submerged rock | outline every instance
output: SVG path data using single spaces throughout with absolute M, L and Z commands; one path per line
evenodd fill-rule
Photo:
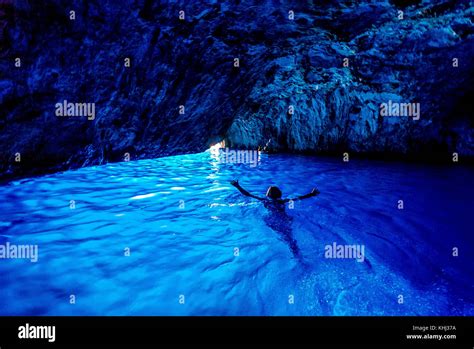
M 50 0 L 41 2 L 20 0 L 0 3 L 0 148 L 0 178 L 14 177 L 123 160 L 201 151 L 224 138 L 229 146 L 251 148 L 263 147 L 270 139 L 269 148 L 274 151 L 331 152 L 438 155 L 449 158 L 452 151 L 464 156 L 474 156 L 473 113 L 472 109 L 474 40 L 472 22 L 473 10 L 468 1 L 444 0 L 433 3 L 426 1 L 379 1 L 326 1 L 294 5 L 293 1 L 165 1 L 133 0 L 69 1 Z M 75 103 L 95 103 L 95 117 L 57 117 L 54 106 L 65 100 Z M 380 104 L 391 102 L 420 104 L 420 118 L 380 115 Z

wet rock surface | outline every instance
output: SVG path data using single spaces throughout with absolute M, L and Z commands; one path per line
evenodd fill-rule
M 51 0 L 40 2 L 21 0 L 0 3 L 0 69 L 0 178 L 8 178 L 56 171 L 110 162 L 202 151 L 223 138 L 229 146 L 249 148 L 263 147 L 269 140 L 269 150 L 324 153 L 350 152 L 364 154 L 439 156 L 449 158 L 453 151 L 465 157 L 474 156 L 473 112 L 472 108 L 474 40 L 472 21 L 474 11 L 467 1 L 361 1 L 294 2 L 290 1 L 200 1 L 67 1 Z M 65 100 L 72 103 L 95 103 L 95 116 L 57 116 L 55 105 Z M 420 113 L 418 121 L 411 116 L 381 115 L 380 104 L 395 103 L 419 103 Z

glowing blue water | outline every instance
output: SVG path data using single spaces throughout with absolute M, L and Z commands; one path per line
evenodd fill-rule
M 472 226 L 474 188 L 472 181 L 474 169 L 457 166 L 440 167 L 351 160 L 348 164 L 338 160 L 298 156 L 262 156 L 257 167 L 241 164 L 221 164 L 208 153 L 106 165 L 13 182 L 0 187 L 0 244 L 38 244 L 39 260 L 35 263 L 22 259 L 0 259 L 0 314 L 66 315 L 70 314 L 217 315 L 445 315 L 474 314 L 473 269 L 474 236 Z M 262 195 L 270 183 L 278 185 L 286 196 L 301 195 L 318 186 L 321 196 L 296 203 L 281 219 L 299 248 L 300 256 L 296 258 L 285 235 L 272 229 L 271 221 L 278 219 L 259 202 L 241 195 L 228 182 L 237 177 L 244 188 Z M 366 262 L 360 263 L 353 259 L 324 259 L 324 247 L 334 242 L 341 244 L 364 244 Z M 404 200 L 404 210 L 397 209 L 398 200 Z M 459 257 L 453 257 L 453 247 L 459 248 Z M 75 200 L 75 209 L 70 209 L 70 200 Z M 75 304 L 70 304 L 70 295 L 75 295 Z M 125 256 L 125 249 L 130 247 L 130 256 Z

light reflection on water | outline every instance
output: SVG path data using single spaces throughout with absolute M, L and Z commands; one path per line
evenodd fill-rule
M 329 315 L 474 315 L 474 284 L 472 219 L 474 190 L 472 183 L 473 168 L 427 166 L 352 160 L 348 163 L 333 159 L 285 155 L 260 155 L 258 165 L 219 163 L 216 154 L 205 153 L 112 164 L 12 182 L 0 187 L 0 244 L 39 244 L 39 260 L 36 264 L 25 260 L 0 259 L 1 290 L 0 314 L 67 315 Z M 294 203 L 296 208 L 286 210 L 286 216 L 275 216 L 258 201 L 243 196 L 228 183 L 232 179 L 239 179 L 242 186 L 253 193 L 263 195 L 269 185 L 278 185 L 286 196 L 304 195 L 316 185 L 321 192 L 321 196 Z M 324 246 L 335 242 L 342 244 L 364 244 L 366 261 L 324 259 Z M 289 230 L 301 255 L 296 258 L 287 239 L 275 226 L 275 220 Z M 459 257 L 452 257 L 452 246 L 460 247 Z M 397 201 L 404 200 L 405 210 L 397 210 Z M 76 305 L 69 304 L 70 294 L 76 295 Z M 185 295 L 185 304 L 179 304 L 179 295 Z M 288 304 L 289 295 L 294 295 L 295 304 Z M 398 304 L 398 295 L 404 295 L 404 304 Z M 75 209 L 70 208 L 70 200 L 75 200 Z M 130 256 L 123 256 L 126 248 L 130 249 Z

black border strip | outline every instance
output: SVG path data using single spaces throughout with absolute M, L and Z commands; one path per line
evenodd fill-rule
M 200 339 L 218 343 L 223 340 L 221 334 L 231 331 L 229 340 L 238 343 L 251 333 L 264 336 L 264 340 L 273 342 L 283 340 L 294 342 L 309 343 L 354 344 L 365 344 L 370 343 L 403 345 L 403 347 L 435 347 L 452 348 L 461 347 L 474 348 L 474 317 L 468 317 L 139 317 L 132 316 L 118 317 L 18 317 L 0 317 L 0 349 L 19 347 L 62 347 L 66 345 L 88 345 L 100 343 L 123 343 L 127 342 L 160 343 L 171 340 L 176 344 Z M 19 327 L 27 324 L 37 326 L 55 326 L 56 339 L 54 343 L 50 343 L 45 339 L 18 339 Z M 456 339 L 407 339 L 408 334 L 441 334 L 456 335 Z M 424 332 L 412 329 L 414 326 L 431 328 Z M 282 329 L 278 331 L 271 331 L 269 337 L 267 329 Z M 226 331 L 213 331 L 219 328 Z

